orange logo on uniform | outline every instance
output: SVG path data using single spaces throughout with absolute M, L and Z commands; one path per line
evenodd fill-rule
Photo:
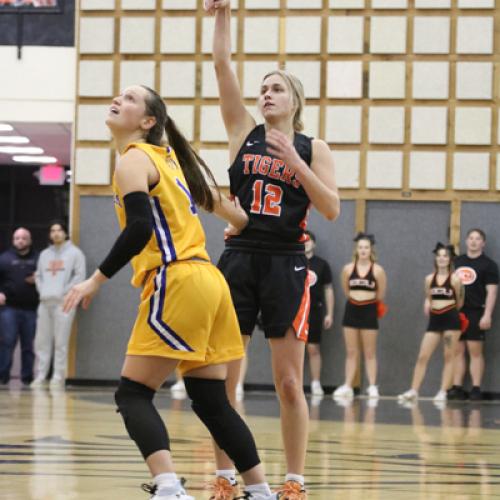
M 49 265 L 47 269 L 48 271 L 52 271 L 51 272 L 54 277 L 59 271 L 63 271 L 64 269 L 64 261 L 62 260 L 53 260 L 49 262 Z
M 312 287 L 317 283 L 318 279 L 317 275 L 314 271 L 310 270 L 308 270 L 308 278 L 309 286 Z
M 469 285 L 473 284 L 476 280 L 477 278 L 477 274 L 476 272 L 473 268 L 465 266 L 463 267 L 459 267 L 455 272 L 460 279 L 464 286 L 465 285 Z

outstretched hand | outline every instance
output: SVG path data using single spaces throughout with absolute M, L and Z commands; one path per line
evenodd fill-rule
M 70 291 L 66 295 L 63 304 L 63 311 L 67 313 L 78 306 L 81 302 L 84 309 L 88 308 L 93 298 L 98 291 L 102 283 L 107 279 L 98 270 L 90 278 L 72 287 Z

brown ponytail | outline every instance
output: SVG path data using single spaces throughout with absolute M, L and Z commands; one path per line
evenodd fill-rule
M 146 115 L 156 117 L 156 123 L 148 132 L 146 138 L 146 142 L 154 145 L 161 146 L 164 130 L 166 133 L 169 145 L 174 149 L 187 182 L 191 194 L 196 204 L 202 207 L 207 211 L 212 212 L 214 208 L 214 198 L 207 179 L 218 189 L 216 181 L 211 171 L 205 162 L 195 151 L 184 136 L 179 130 L 172 118 L 168 116 L 165 104 L 160 96 L 153 90 L 148 87 L 142 86 L 147 90 L 149 94 L 145 101 L 146 105 Z

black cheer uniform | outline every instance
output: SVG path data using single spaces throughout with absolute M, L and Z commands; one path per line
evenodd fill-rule
M 347 299 L 342 326 L 356 329 L 377 330 L 379 327 L 377 313 L 377 300 L 374 295 L 374 298 L 366 301 L 357 301 L 351 298 Z M 377 282 L 374 275 L 374 264 L 372 264 L 368 272 L 365 276 L 359 276 L 356 263 L 348 280 L 348 287 L 350 291 L 360 290 L 372 292 L 376 295 L 377 287 Z
M 249 223 L 240 235 L 229 238 L 218 265 L 229 283 L 242 334 L 250 335 L 255 327 L 257 315 L 261 311 L 262 324 L 266 338 L 283 336 L 291 325 L 300 339 L 306 342 L 308 333 L 308 319 L 310 302 L 308 280 L 308 261 L 304 252 L 305 231 L 310 201 L 305 191 L 290 169 L 282 160 L 271 155 L 267 150 L 264 125 L 258 125 L 252 130 L 243 143 L 234 162 L 229 169 L 231 194 L 238 197 L 242 207 L 249 216 Z M 294 146 L 305 163 L 310 166 L 312 159 L 312 139 L 297 132 L 294 138 Z
M 451 283 L 451 272 L 443 284 L 439 285 L 437 281 L 437 272 L 433 276 L 430 287 L 430 296 L 431 304 L 435 301 L 446 301 L 453 300 L 453 304 L 441 309 L 436 309 L 431 307 L 428 327 L 426 331 L 433 332 L 442 333 L 446 331 L 460 330 L 461 326 L 457 306 L 457 300 L 455 291 Z

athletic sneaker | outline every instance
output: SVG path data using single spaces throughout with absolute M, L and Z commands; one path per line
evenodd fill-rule
M 233 485 L 228 479 L 224 477 L 218 476 L 208 485 L 211 495 L 209 500 L 232 500 L 236 498 L 239 493 L 239 488 L 237 483 Z
M 367 389 L 367 394 L 369 398 L 378 398 L 380 397 L 378 389 L 379 388 L 375 385 L 370 385 Z
M 37 377 L 31 382 L 30 387 L 33 388 L 39 388 L 45 386 L 46 383 L 46 379 L 41 377 Z
M 450 401 L 454 400 L 457 401 L 463 401 L 468 399 L 468 396 L 466 392 L 461 386 L 455 385 L 448 391 L 447 398 Z
M 407 401 L 414 401 L 418 399 L 418 393 L 415 389 L 411 389 L 407 391 L 399 395 L 398 394 L 398 399 L 400 402 Z
M 469 395 L 469 399 L 472 401 L 480 401 L 483 399 L 481 391 L 479 386 L 473 386 L 471 390 Z
M 333 394 L 333 398 L 341 398 L 352 399 L 354 396 L 354 392 L 352 388 L 344 384 L 336 389 Z
M 185 480 L 180 478 L 173 486 L 165 488 L 165 487 L 158 491 L 158 487 L 154 484 L 142 484 L 142 489 L 147 492 L 152 494 L 149 500 L 195 500 L 195 498 L 187 494 L 184 488 Z
M 307 500 L 307 494 L 303 485 L 296 481 L 288 480 L 276 493 L 276 500 Z
M 61 378 L 57 377 L 53 377 L 50 381 L 50 383 L 49 385 L 51 389 L 63 389 L 65 386 L 65 380 Z
M 447 400 L 447 393 L 445 390 L 441 390 L 434 396 L 433 401 L 436 402 L 446 402 Z
M 324 391 L 319 380 L 313 380 L 311 383 L 311 394 L 314 396 L 322 396 L 324 395 Z
M 242 384 L 240 383 L 238 383 L 236 387 L 236 401 L 239 402 L 243 401 L 244 397 L 244 389 Z

